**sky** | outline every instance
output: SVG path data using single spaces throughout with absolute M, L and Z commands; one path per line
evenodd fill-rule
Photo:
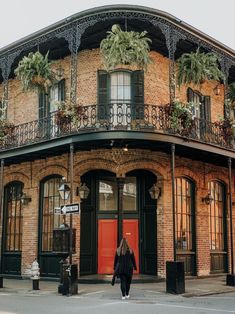
M 234 31 L 235 27 L 234 22 L 235 0 L 225 0 L 221 1 L 211 0 L 124 0 L 67 0 L 63 1 L 59 0 L 10 0 L 1 2 L 0 35 L 0 48 L 5 46 L 32 33 L 50 25 L 69 16 L 87 9 L 105 5 L 118 4 L 125 4 L 140 5 L 153 8 L 164 11 L 171 14 L 219 41 L 231 48 L 235 51 L 235 38 Z

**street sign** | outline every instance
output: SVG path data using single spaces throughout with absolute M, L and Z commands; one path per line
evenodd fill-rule
M 76 204 L 69 204 L 63 205 L 61 206 L 61 210 L 62 214 L 76 213 L 80 213 L 80 204 L 78 203 Z
M 54 214 L 62 214 L 61 209 L 60 207 L 55 207 L 54 210 Z

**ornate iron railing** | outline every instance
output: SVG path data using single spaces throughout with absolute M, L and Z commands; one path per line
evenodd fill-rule
M 47 118 L 33 121 L 15 126 L 6 136 L 2 137 L 0 150 L 5 150 L 50 140 L 70 135 L 82 133 L 86 133 L 98 131 L 120 130 L 149 132 L 169 134 L 182 137 L 186 140 L 194 139 L 204 143 L 212 144 L 231 149 L 235 148 L 233 137 L 230 130 L 221 126 L 216 123 L 212 123 L 202 119 L 194 118 L 189 126 L 186 127 L 183 119 L 179 119 L 178 123 L 173 123 L 170 112 L 169 107 L 165 106 L 149 105 L 140 106 L 129 103 L 116 103 L 108 105 L 84 105 L 79 117 L 76 119 L 67 118 L 61 119 L 56 112 L 51 113 Z

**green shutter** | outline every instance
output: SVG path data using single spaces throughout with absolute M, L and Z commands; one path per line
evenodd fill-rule
M 58 82 L 58 100 L 61 101 L 65 101 L 65 79 L 62 80 Z
M 39 97 L 39 119 L 43 119 L 43 118 L 47 117 L 47 111 L 48 113 L 46 106 L 46 94 L 44 92 L 40 92 Z
M 205 120 L 210 121 L 211 121 L 211 100 L 210 96 L 205 96 L 204 99 L 205 116 Z
M 108 115 L 109 93 L 108 94 L 109 83 L 109 75 L 106 71 L 100 70 L 98 72 L 98 119 L 105 119 Z
M 133 72 L 132 71 L 131 88 L 131 99 L 132 103 L 131 105 L 132 111 L 132 115 L 133 119 L 143 119 L 144 117 L 144 71 L 140 70 L 138 70 Z
M 190 102 L 194 100 L 194 91 L 190 88 L 188 88 L 187 91 L 187 101 Z

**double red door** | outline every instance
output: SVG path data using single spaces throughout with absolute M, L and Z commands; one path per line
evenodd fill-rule
M 113 266 L 114 258 L 117 247 L 117 219 L 99 219 L 98 224 L 98 274 L 109 274 L 113 273 Z M 140 272 L 139 271 L 139 249 L 138 226 L 138 219 L 123 219 L 123 237 L 127 238 L 128 242 L 130 246 L 134 251 L 137 265 L 137 269 L 136 273 Z

